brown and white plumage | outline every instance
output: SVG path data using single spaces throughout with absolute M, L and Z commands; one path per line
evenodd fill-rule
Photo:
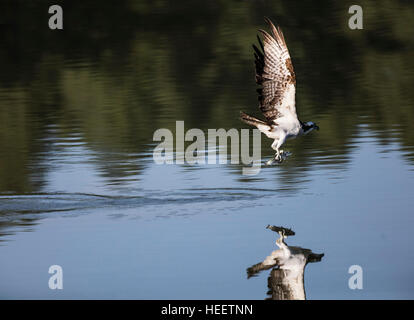
M 312 122 L 303 123 L 297 118 L 295 103 L 296 83 L 296 79 L 290 55 L 282 32 L 279 27 L 275 27 L 269 19 L 265 18 L 266 22 L 270 25 L 272 35 L 263 30 L 259 30 L 263 37 L 263 43 L 259 37 L 258 38 L 260 49 L 253 44 L 256 70 L 256 83 L 262 86 L 257 90 L 258 94 L 259 107 L 264 116 L 266 121 L 260 120 L 241 112 L 241 120 L 251 125 L 255 126 L 269 138 L 275 139 L 272 147 L 277 153 L 275 159 L 281 160 L 279 149 L 286 139 L 294 138 L 300 135 L 305 134 L 318 127 Z
M 269 19 L 265 20 L 270 24 L 273 36 L 263 30 L 259 30 L 263 36 L 263 44 L 259 37 L 257 37 L 263 53 L 254 45 L 256 70 L 256 83 L 263 86 L 257 90 L 259 94 L 260 111 L 262 111 L 268 122 L 275 122 L 279 118 L 285 116 L 291 116 L 297 119 L 295 107 L 295 102 L 296 80 L 290 55 L 282 32 L 279 27 L 277 29 Z

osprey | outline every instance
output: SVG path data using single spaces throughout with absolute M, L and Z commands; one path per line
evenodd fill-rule
M 263 87 L 257 90 L 260 109 L 267 121 L 263 121 L 241 112 L 241 120 L 256 127 L 269 138 L 275 139 L 271 146 L 276 152 L 274 159 L 269 160 L 267 164 L 271 164 L 275 160 L 282 162 L 284 153 L 280 148 L 287 139 L 291 139 L 308 133 L 315 129 L 319 130 L 319 127 L 313 122 L 303 122 L 298 119 L 295 106 L 296 79 L 288 49 L 282 32 L 279 27 L 276 28 L 270 20 L 265 17 L 265 21 L 270 25 L 273 36 L 263 30 L 259 30 L 263 37 L 263 42 L 257 36 L 261 50 L 257 46 L 253 45 L 255 59 L 256 77 L 256 83 Z

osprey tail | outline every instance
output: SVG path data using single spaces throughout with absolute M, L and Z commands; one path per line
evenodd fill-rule
M 246 123 L 250 125 L 252 125 L 258 127 L 259 125 L 263 125 L 267 126 L 269 125 L 265 122 L 254 117 L 250 116 L 245 113 L 241 111 L 240 114 L 240 119 Z

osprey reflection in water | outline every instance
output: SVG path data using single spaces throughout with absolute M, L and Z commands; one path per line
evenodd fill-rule
M 302 300 L 306 299 L 304 283 L 304 274 L 305 268 L 308 263 L 319 262 L 325 254 L 319 254 L 313 253 L 310 249 L 294 246 L 288 246 L 285 241 L 286 237 L 296 235 L 292 230 L 287 228 L 267 225 L 267 228 L 279 234 L 280 238 L 276 240 L 276 245 L 280 248 L 273 252 L 261 262 L 254 265 L 247 269 L 247 274 L 248 278 L 252 277 L 264 270 L 272 269 L 268 278 L 269 300 Z
M 319 127 L 312 121 L 303 122 L 298 119 L 295 106 L 296 79 L 288 49 L 282 32 L 279 27 L 276 28 L 270 20 L 265 18 L 266 22 L 270 25 L 272 31 L 272 35 L 263 30 L 258 30 L 263 36 L 263 43 L 258 36 L 258 39 L 261 50 L 253 44 L 256 70 L 256 83 L 262 86 L 258 91 L 259 108 L 267 120 L 263 121 L 241 112 L 241 120 L 256 127 L 269 138 L 275 139 L 271 146 L 276 152 L 274 159 L 281 162 L 286 154 L 280 149 L 284 142 L 288 139 L 296 138 L 297 136 L 304 135 Z M 271 159 L 268 163 L 269 165 L 275 160 Z

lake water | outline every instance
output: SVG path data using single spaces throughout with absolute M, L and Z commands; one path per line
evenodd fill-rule
M 246 270 L 276 250 L 276 234 L 264 228 L 269 224 L 292 228 L 297 234 L 285 240 L 289 245 L 300 246 L 325 255 L 320 262 L 306 266 L 305 288 L 308 299 L 414 299 L 413 209 L 414 205 L 414 58 L 414 5 L 410 3 L 364 3 L 364 30 L 348 29 L 348 4 L 284 1 L 173 2 L 169 1 L 63 2 L 64 31 L 48 30 L 48 2 L 15 1 L 1 4 L 0 97 L 0 298 L 95 299 L 266 299 L 269 269 L 248 280 Z M 297 77 L 297 108 L 300 120 L 317 122 L 321 130 L 284 145 L 293 154 L 282 164 L 262 167 L 258 175 L 242 175 L 242 164 L 155 164 L 153 134 L 159 128 L 175 129 L 176 121 L 184 121 L 185 129 L 198 128 L 207 133 L 208 128 L 249 128 L 238 120 L 240 110 L 258 116 L 252 47 L 258 29 L 267 28 L 262 16 L 268 16 L 283 28 Z M 60 265 L 63 271 L 63 290 L 49 290 L 49 266 Z M 363 269 L 363 289 L 350 290 L 348 269 L 355 264 Z M 262 136 L 261 152 L 263 163 L 272 156 L 271 141 Z

